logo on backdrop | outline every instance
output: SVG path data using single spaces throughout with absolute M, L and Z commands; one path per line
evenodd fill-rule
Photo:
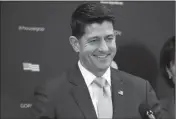
M 119 1 L 113 0 L 101 0 L 100 3 L 103 4 L 118 5 L 122 5 L 120 6 L 124 5 L 124 3 Z
M 114 30 L 114 31 L 117 36 L 121 36 L 122 35 L 122 31 L 118 30 Z
M 20 101 L 20 108 L 25 108 L 25 109 L 33 107 L 32 106 L 32 102 L 30 101 Z
M 23 70 L 26 71 L 36 72 L 40 72 L 40 68 L 39 64 L 34 64 L 25 62 L 21 63 L 23 64 Z
M 34 26 L 36 27 L 32 26 L 29 26 L 19 25 L 18 28 L 19 31 L 24 31 L 37 32 L 41 32 L 45 31 L 45 28 L 43 27 L 38 27 Z

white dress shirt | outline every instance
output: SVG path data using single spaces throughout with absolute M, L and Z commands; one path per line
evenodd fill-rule
M 78 61 L 78 65 L 83 77 L 88 88 L 88 89 L 93 105 L 96 112 L 97 118 L 98 116 L 97 107 L 98 99 L 96 98 L 99 98 L 95 95 L 96 89 L 92 83 L 94 80 L 95 78 L 96 80 L 96 76 L 89 71 L 85 68 L 83 67 L 80 61 Z M 109 93 L 111 97 L 111 79 L 110 66 L 105 73 L 104 73 L 102 77 L 106 79 L 109 85 L 108 88 L 108 95 Z

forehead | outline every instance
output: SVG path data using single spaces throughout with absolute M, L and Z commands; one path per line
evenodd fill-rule
M 83 34 L 87 37 L 101 36 L 105 36 L 108 35 L 113 34 L 113 26 L 111 22 L 105 21 L 100 24 L 101 23 L 94 23 L 90 24 L 85 27 L 85 34 Z

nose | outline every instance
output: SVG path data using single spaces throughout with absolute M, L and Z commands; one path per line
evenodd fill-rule
M 108 51 L 108 47 L 105 40 L 101 40 L 100 46 L 99 47 L 99 51 Z

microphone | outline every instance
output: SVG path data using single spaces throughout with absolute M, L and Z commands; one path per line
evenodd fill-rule
M 151 110 L 149 105 L 145 104 L 140 104 L 139 107 L 139 112 L 142 118 L 143 119 L 156 119 L 156 118 L 152 110 Z

